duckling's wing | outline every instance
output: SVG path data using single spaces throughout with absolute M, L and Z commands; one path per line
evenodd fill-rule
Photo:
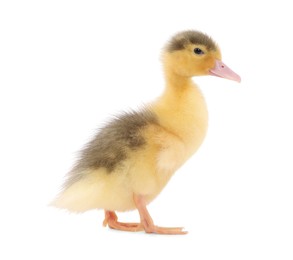
M 142 134 L 144 128 L 151 124 L 158 124 L 158 120 L 155 114 L 146 108 L 138 112 L 133 111 L 129 113 L 124 113 L 116 117 L 103 127 L 89 143 L 85 147 L 80 153 L 80 157 L 72 171 L 68 175 L 68 177 L 63 187 L 66 188 L 84 177 L 84 173 L 89 169 L 94 170 L 101 168 L 103 168 L 109 173 L 113 172 L 120 164 L 128 158 L 129 152 L 141 148 L 146 142 Z

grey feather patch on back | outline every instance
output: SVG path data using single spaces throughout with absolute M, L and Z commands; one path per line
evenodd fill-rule
M 190 30 L 188 31 L 184 31 L 179 33 L 172 37 L 168 44 L 167 43 L 166 49 L 169 53 L 170 52 L 181 50 L 185 48 L 187 44 L 197 44 L 204 45 L 209 50 L 216 50 L 217 46 L 215 42 L 207 35 L 198 31 L 194 31 Z
M 112 172 L 128 157 L 130 151 L 134 151 L 146 144 L 146 141 L 142 135 L 142 130 L 147 126 L 151 124 L 158 124 L 158 120 L 155 114 L 148 110 L 147 108 L 139 112 L 135 112 L 125 113 L 115 118 L 105 125 L 85 147 L 80 153 L 80 157 L 72 171 L 69 174 L 64 186 L 65 188 L 82 178 L 86 170 L 91 169 L 105 168 L 109 174 Z

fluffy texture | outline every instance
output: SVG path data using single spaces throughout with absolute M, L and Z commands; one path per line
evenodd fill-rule
M 124 113 L 110 121 L 107 125 L 100 130 L 96 135 L 85 147 L 80 153 L 80 157 L 72 171 L 68 175 L 67 181 L 65 182 L 64 187 L 65 189 L 84 177 L 84 171 L 89 170 L 96 170 L 102 168 L 109 174 L 113 172 L 122 162 L 126 160 L 129 155 L 129 152 L 140 148 L 147 143 L 142 134 L 145 127 L 151 124 L 158 124 L 158 120 L 155 114 L 146 108 L 139 112 L 133 111 L 129 113 Z
M 191 31 L 186 31 L 176 34 L 169 42 L 166 47 L 166 51 L 171 52 L 181 50 L 185 48 L 188 44 L 200 45 L 204 45 L 209 51 L 212 50 L 217 50 L 217 46 L 215 42 L 207 35 L 198 31 L 193 31 L 189 30 Z

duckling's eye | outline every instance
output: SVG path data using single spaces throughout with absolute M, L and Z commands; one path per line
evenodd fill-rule
M 203 55 L 205 53 L 199 48 L 195 48 L 194 51 L 195 54 L 199 55 Z

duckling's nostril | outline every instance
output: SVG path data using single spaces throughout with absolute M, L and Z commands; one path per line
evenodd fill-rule
M 223 65 L 221 65 L 221 68 L 225 68 L 225 66 Z

